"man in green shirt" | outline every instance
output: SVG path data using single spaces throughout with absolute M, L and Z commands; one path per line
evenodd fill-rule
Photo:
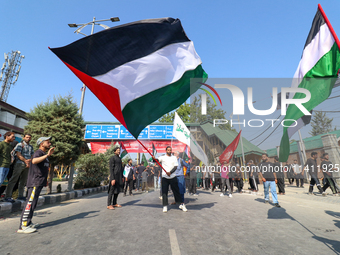
M 11 162 L 11 156 L 12 146 L 9 144 L 14 141 L 15 137 L 15 136 L 14 132 L 11 132 L 9 131 L 5 133 L 4 138 L 5 140 L 1 142 L 0 143 L 0 187 L 7 176 L 7 174 L 8 174 Z

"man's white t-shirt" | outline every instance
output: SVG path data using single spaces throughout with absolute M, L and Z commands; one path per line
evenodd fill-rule
M 178 166 L 178 162 L 176 157 L 174 156 L 163 155 L 159 157 L 158 160 L 162 165 L 163 168 L 168 172 L 170 172 L 176 165 L 176 167 Z M 162 177 L 169 179 L 171 179 L 175 177 L 175 173 L 173 173 L 169 176 L 166 174 L 164 170 L 160 170 L 162 171 Z

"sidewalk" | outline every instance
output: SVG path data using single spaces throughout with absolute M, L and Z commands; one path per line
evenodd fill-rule
M 88 194 L 102 192 L 108 190 L 108 185 L 94 188 L 90 188 L 59 193 L 56 193 L 56 189 L 59 184 L 61 184 L 62 189 L 60 190 L 64 191 L 67 189 L 68 183 L 67 181 L 65 182 L 52 182 L 52 194 L 46 195 L 46 187 L 43 188 L 39 197 L 37 207 L 50 204 L 54 204 L 60 202 L 72 199 L 79 198 Z M 0 216 L 8 214 L 13 212 L 20 211 L 24 208 L 25 201 L 21 200 L 16 200 L 15 203 L 5 202 L 0 202 Z

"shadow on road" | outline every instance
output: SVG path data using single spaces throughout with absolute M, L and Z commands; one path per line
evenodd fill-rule
M 198 194 L 201 193 L 212 195 L 212 192 L 208 190 L 200 190 L 202 189 L 198 190 L 197 191 Z
M 138 202 L 142 200 L 140 199 L 136 200 L 133 200 L 125 203 L 121 203 L 122 206 L 127 206 L 136 205 L 134 204 Z
M 57 225 L 72 221 L 77 219 L 86 218 L 90 218 L 95 217 L 98 215 L 88 216 L 90 214 L 100 212 L 98 211 L 90 211 L 88 212 L 84 212 L 77 214 L 64 218 L 60 219 L 50 222 L 41 224 L 39 228 L 40 229 L 48 227 L 56 226 Z
M 340 212 L 336 212 L 327 210 L 325 212 L 329 215 L 334 217 L 338 219 L 339 219 L 339 220 L 334 220 L 335 223 L 333 224 L 337 227 L 340 228 L 340 218 Z
M 210 202 L 212 203 L 198 204 L 191 204 L 187 205 L 187 209 L 190 210 L 201 210 L 207 208 L 212 208 L 215 204 L 217 202 Z
M 273 207 L 268 210 L 268 219 L 290 219 L 296 222 L 311 234 L 314 235 L 311 237 L 323 243 L 332 251 L 336 254 L 340 254 L 340 242 L 335 240 L 332 240 L 318 236 L 300 222 L 288 214 L 284 208 L 279 208 Z M 340 213 L 330 211 L 326 211 L 327 214 L 340 218 Z M 254 200 L 260 202 L 264 203 L 266 201 L 263 199 L 258 198 Z

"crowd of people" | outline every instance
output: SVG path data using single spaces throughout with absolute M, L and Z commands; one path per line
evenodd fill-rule
M 153 164 L 145 166 L 144 164 L 132 165 L 131 159 L 126 166 L 122 166 L 122 175 L 121 179 L 124 184 L 124 197 L 129 189 L 129 195 L 133 196 L 133 191 L 148 192 L 150 186 L 159 191 L 163 206 L 163 212 L 167 212 L 169 186 L 174 195 L 175 201 L 183 211 L 187 211 L 184 201 L 184 195 L 194 196 L 198 196 L 198 189 L 214 192 L 217 191 L 221 192 L 220 197 L 226 196 L 232 197 L 235 188 L 238 193 L 243 193 L 244 183 L 246 179 L 249 183 L 249 190 L 257 192 L 261 183 L 263 187 L 265 203 L 269 203 L 269 191 L 271 194 L 273 203 L 275 207 L 280 207 L 278 200 L 278 195 L 285 195 L 285 179 L 288 179 L 289 184 L 293 185 L 295 180 L 296 187 L 304 188 L 305 179 L 310 179 L 308 194 L 313 195 L 313 188 L 315 184 L 322 196 L 326 196 L 326 190 L 330 188 L 334 196 L 340 195 L 340 188 L 333 176 L 333 172 L 340 171 L 329 160 L 329 155 L 325 152 L 321 157 L 321 163 L 317 165 L 317 152 L 312 152 L 305 165 L 298 165 L 295 159 L 292 164 L 287 163 L 281 164 L 277 156 L 271 161 L 265 152 L 262 156 L 261 162 L 256 165 L 252 159 L 245 166 L 238 164 L 236 157 L 229 162 L 224 162 L 211 166 L 200 165 L 183 159 L 180 152 L 172 152 L 172 148 L 168 146 L 165 154 L 161 156 L 157 159 L 153 156 Z M 108 202 L 108 209 L 113 209 L 121 206 L 114 201 L 113 204 Z M 319 177 L 318 172 L 322 173 L 321 183 Z
M 37 204 L 42 188 L 47 185 L 47 179 L 50 165 L 49 162 L 48 157 L 52 155 L 54 151 L 54 147 L 51 147 L 51 137 L 41 137 L 37 140 L 38 150 L 34 151 L 33 147 L 30 143 L 32 135 L 28 134 L 25 134 L 21 142 L 16 142 L 14 132 L 7 131 L 4 135 L 4 141 L 0 142 L 0 182 L 1 190 L 0 195 L 5 191 L 5 197 L 3 201 L 12 203 L 15 202 L 12 197 L 13 190 L 18 189 L 18 200 L 25 200 L 25 205 L 21 215 L 19 227 L 17 233 L 31 233 L 36 231 L 40 224 L 35 224 L 32 222 L 33 214 Z M 27 188 L 26 196 L 24 196 L 24 191 L 25 185 Z M 6 181 L 7 181 L 7 185 L 1 185 Z
M 249 189 L 255 192 L 259 190 L 260 182 L 263 186 L 265 203 L 269 203 L 269 191 L 271 192 L 272 200 L 275 207 L 280 207 L 278 200 L 278 195 L 285 195 L 285 177 L 292 186 L 296 181 L 296 186 L 303 188 L 307 172 L 310 180 L 308 194 L 313 195 L 313 188 L 315 184 L 322 195 L 326 196 L 326 191 L 329 187 L 335 197 L 340 194 L 340 188 L 333 175 L 334 172 L 339 172 L 339 168 L 329 160 L 329 155 L 325 152 L 321 157 L 321 163 L 317 164 L 318 153 L 312 152 L 305 165 L 298 165 L 295 159 L 292 165 L 287 162 L 284 164 L 280 163 L 278 157 L 274 157 L 272 163 L 267 154 L 263 153 L 261 162 L 255 165 L 252 159 L 245 165 L 240 165 L 236 158 L 209 166 L 201 165 L 197 162 L 190 162 L 190 160 L 184 160 L 183 153 L 173 152 L 169 145 L 166 149 L 166 153 L 157 158 L 153 155 L 151 164 L 139 164 L 134 166 L 130 158 L 126 165 L 122 163 L 119 147 L 114 148 L 114 155 L 110 158 L 109 165 L 110 172 L 107 205 L 107 209 L 113 210 L 122 207 L 118 202 L 119 193 L 132 196 L 134 192 L 148 192 L 150 185 L 155 190 L 159 190 L 164 212 L 168 210 L 168 194 L 170 190 L 173 194 L 175 202 L 183 212 L 188 211 L 185 204 L 185 194 L 192 196 L 198 196 L 198 189 L 214 192 L 219 190 L 221 198 L 226 195 L 231 198 L 234 190 L 242 194 L 245 180 L 249 181 Z M 7 179 L 8 184 L 5 190 L 1 187 L 1 193 L 6 191 L 4 201 L 13 203 L 12 193 L 17 187 L 19 195 L 18 199 L 26 201 L 21 217 L 18 233 L 31 233 L 36 231 L 39 225 L 32 222 L 33 214 L 42 188 L 47 185 L 47 179 L 49 168 L 48 157 L 53 154 L 54 149 L 51 145 L 51 137 L 42 137 L 37 140 L 38 150 L 34 151 L 30 143 L 31 135 L 26 133 L 20 143 L 14 141 L 15 137 L 13 132 L 7 132 L 4 136 L 4 141 L 0 143 L 0 185 Z M 24 195 L 24 189 L 26 185 L 27 189 L 26 197 Z

